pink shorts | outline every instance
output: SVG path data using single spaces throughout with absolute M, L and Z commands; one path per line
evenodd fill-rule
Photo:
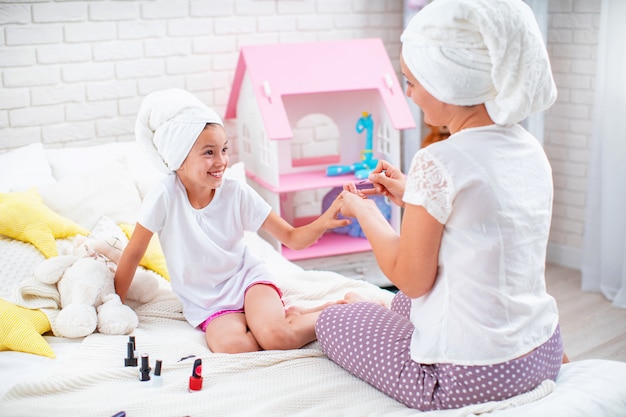
M 245 309 L 241 308 L 239 309 L 232 309 L 220 310 L 212 314 L 204 321 L 198 326 L 202 331 L 206 332 L 207 327 L 210 322 L 219 317 L 227 314 L 236 313 L 243 313 Z M 246 292 L 247 294 L 248 289 L 255 285 L 260 284 L 267 285 L 275 289 L 282 301 L 282 291 L 274 284 L 268 281 L 259 281 L 253 283 L 245 289 L 244 298 Z M 283 303 L 284 306 L 284 300 Z

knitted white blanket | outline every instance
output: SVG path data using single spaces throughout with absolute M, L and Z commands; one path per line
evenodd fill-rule
M 194 329 L 183 319 L 178 300 L 171 291 L 162 289 L 154 302 L 136 307 L 141 323 L 134 333 L 137 344 L 137 357 L 147 353 L 152 369 L 157 359 L 162 360 L 162 387 L 152 387 L 152 381 L 140 382 L 138 367 L 124 367 L 128 337 L 94 334 L 85 338 L 76 357 L 45 379 L 17 384 L 0 402 L 0 414 L 14 417 L 50 415 L 79 416 L 111 416 L 122 410 L 129 416 L 262 416 L 311 415 L 396 416 L 415 415 L 417 411 L 409 409 L 343 370 L 325 357 L 316 342 L 298 350 L 261 352 L 233 355 L 212 353 L 206 346 L 203 333 Z M 366 296 L 389 302 L 393 294 L 367 283 L 346 278 L 333 272 L 305 271 L 294 268 L 279 268 L 278 282 L 284 292 L 286 303 L 310 306 L 343 297 L 345 291 L 356 291 Z M 484 404 L 463 409 L 423 414 L 441 416 L 463 416 L 511 407 L 533 401 L 550 393 L 554 385 L 544 384 L 532 392 L 503 402 Z M 203 390 L 192 393 L 187 391 L 194 358 L 203 358 Z

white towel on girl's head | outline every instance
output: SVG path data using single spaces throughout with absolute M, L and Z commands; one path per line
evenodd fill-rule
M 168 173 L 176 171 L 184 161 L 193 145 L 207 123 L 215 123 L 223 126 L 223 122 L 216 112 L 204 104 L 192 94 L 182 89 L 165 89 L 148 94 L 144 99 L 140 107 L 135 127 L 135 139 L 144 146 L 150 158 L 156 166 Z
M 489 114 L 495 123 L 502 125 L 517 123 L 533 113 L 545 110 L 553 104 L 556 98 L 556 89 L 543 39 L 532 11 L 522 0 L 434 0 L 415 15 L 409 23 L 402 35 L 402 56 L 406 65 L 417 80 L 429 93 L 442 102 L 458 105 L 472 105 L 484 103 Z

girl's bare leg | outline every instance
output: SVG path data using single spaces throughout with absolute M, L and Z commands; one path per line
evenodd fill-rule
M 261 348 L 251 332 L 249 331 L 246 320 L 246 316 L 242 313 L 231 313 L 214 318 L 207 326 L 205 335 L 208 347 L 215 353 L 239 353 L 257 351 L 261 350 Z
M 319 306 L 311 308 L 306 308 L 295 306 L 285 309 L 280 298 L 273 287 L 265 284 L 257 284 L 247 290 L 244 308 L 248 325 L 259 344 L 264 349 L 292 349 L 299 348 L 315 340 L 315 324 L 322 311 L 329 306 L 337 304 L 345 304 L 352 301 L 344 299 L 332 302 L 328 302 Z
M 279 295 L 273 287 L 265 284 L 257 284 L 247 289 L 244 305 L 245 313 L 231 313 L 216 318 L 207 326 L 206 333 L 207 344 L 213 352 L 230 353 L 238 353 L 272 349 L 282 350 L 299 348 L 315 340 L 315 324 L 322 311 L 330 305 L 369 301 L 355 293 L 348 293 L 343 300 L 329 302 L 313 308 L 306 308 L 294 306 L 285 309 Z
M 286 311 L 278 294 L 272 286 L 263 284 L 255 284 L 247 290 L 244 305 L 246 319 L 250 330 L 262 349 L 271 350 L 297 349 L 315 340 L 315 323 L 325 306 L 316 307 L 312 309 L 292 308 Z

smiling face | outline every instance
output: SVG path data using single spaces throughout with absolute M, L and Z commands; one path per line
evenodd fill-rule
M 227 146 L 228 142 L 224 128 L 217 124 L 208 124 L 201 133 L 181 166 L 176 172 L 179 177 L 185 186 L 187 190 L 190 200 L 204 200 L 206 196 L 212 196 L 214 189 L 222 186 L 223 174 L 229 163 L 228 150 Z

